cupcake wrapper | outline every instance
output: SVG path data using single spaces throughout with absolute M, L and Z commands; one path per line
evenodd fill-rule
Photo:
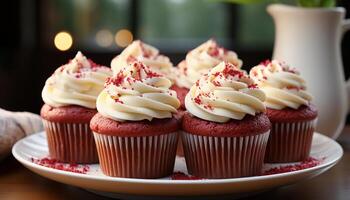
M 266 151 L 265 162 L 272 163 L 278 163 L 295 162 L 304 160 L 308 158 L 310 153 L 313 135 L 316 125 L 317 119 L 309 121 L 290 123 L 272 123 L 271 132 Z
M 184 153 L 183 146 L 182 138 L 180 136 L 178 142 L 177 146 L 177 150 L 176 155 L 182 157 L 184 157 Z
M 204 178 L 231 178 L 257 175 L 261 174 L 264 159 L 265 151 L 269 135 L 269 131 L 265 133 L 252 136 L 238 137 L 218 137 L 194 135 L 182 131 L 182 136 L 184 147 L 185 156 L 188 172 L 192 175 Z
M 96 148 L 92 132 L 89 126 L 89 123 L 60 123 L 43 120 L 44 127 L 46 131 L 49 150 L 50 157 L 57 160 L 61 162 L 74 163 L 80 163 L 84 164 L 93 163 L 98 163 L 98 158 Z
M 104 174 L 108 176 L 131 178 L 157 178 L 164 177 L 171 174 L 173 171 L 176 154 L 176 151 L 178 139 L 178 132 L 153 136 L 131 137 L 125 137 L 113 136 L 96 133 L 94 131 L 94 136 L 97 147 L 98 154 L 99 156 L 100 166 Z

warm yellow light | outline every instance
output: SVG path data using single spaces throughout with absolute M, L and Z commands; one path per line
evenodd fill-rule
M 125 29 L 122 29 L 118 31 L 115 36 L 115 41 L 117 45 L 121 47 L 125 47 L 130 44 L 133 40 L 133 36 L 131 32 L 129 30 Z
M 113 33 L 112 35 L 111 31 L 104 29 L 100 30 L 96 33 L 96 42 L 99 46 L 103 47 L 107 47 L 112 45 L 113 41 Z
M 60 32 L 55 35 L 54 42 L 56 48 L 61 51 L 65 51 L 71 48 L 71 47 L 73 43 L 73 39 L 71 35 L 67 32 L 61 31 L 63 32 Z

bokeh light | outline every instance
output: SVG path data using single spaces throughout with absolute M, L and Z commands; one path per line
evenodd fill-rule
M 61 51 L 65 51 L 71 48 L 72 44 L 73 44 L 73 40 L 72 36 L 68 32 L 62 31 L 55 35 L 54 42 L 56 48 Z
M 133 40 L 133 36 L 131 32 L 128 30 L 126 29 L 122 29 L 118 31 L 115 36 L 115 42 L 118 46 L 123 47 L 125 47 L 130 44 Z
M 113 43 L 113 36 L 112 32 L 106 29 L 101 29 L 103 30 L 99 30 L 96 34 L 96 42 L 99 46 L 104 47 L 108 47 L 112 45 Z

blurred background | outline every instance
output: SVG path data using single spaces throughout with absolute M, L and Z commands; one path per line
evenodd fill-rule
M 261 61 L 272 56 L 272 52 L 274 37 L 274 28 L 272 19 L 265 11 L 266 4 L 244 6 L 219 2 L 210 0 L 50 0 L 12 0 L 3 2 L 0 20 L 1 24 L 0 41 L 0 107 L 16 111 L 25 110 L 38 113 L 42 105 L 41 90 L 46 80 L 56 68 L 64 64 L 80 50 L 95 62 L 109 66 L 112 58 L 121 52 L 123 48 L 136 39 L 140 39 L 159 48 L 162 53 L 170 57 L 175 66 L 181 60 L 189 50 L 211 38 L 215 38 L 222 46 L 236 51 L 244 63 L 243 68 L 247 70 Z M 343 60 L 346 76 L 350 76 L 350 32 L 344 36 L 342 43 Z M 350 0 L 340 0 L 337 5 L 345 7 L 350 13 Z M 349 12 L 346 17 L 350 17 Z

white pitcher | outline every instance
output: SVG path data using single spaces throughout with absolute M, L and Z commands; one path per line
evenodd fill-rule
M 350 20 L 344 20 L 345 14 L 345 9 L 341 7 L 331 8 L 302 8 L 291 6 L 277 4 L 273 4 L 267 7 L 268 13 L 273 17 L 276 29 L 273 58 L 278 60 L 285 61 L 299 70 L 307 82 L 308 90 L 314 96 L 313 103 L 317 106 L 319 111 L 317 132 L 318 131 L 333 138 L 337 138 L 344 126 L 349 107 L 349 100 L 350 83 L 345 81 L 340 49 L 340 44 L 343 33 L 350 28 Z M 350 52 L 346 52 L 349 54 L 343 56 L 349 56 Z

